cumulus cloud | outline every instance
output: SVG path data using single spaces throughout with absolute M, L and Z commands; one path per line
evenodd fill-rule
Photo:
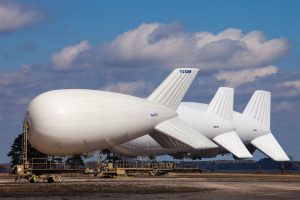
M 13 31 L 17 29 L 32 25 L 33 24 L 37 23 L 41 18 L 41 14 L 38 10 L 34 9 L 25 8 L 24 6 L 17 4 L 5 3 L 1 3 L 0 1 L 0 33 L 8 32 Z
M 194 33 L 186 32 L 179 23 L 164 24 L 156 23 L 144 24 L 138 27 L 123 33 L 110 42 L 94 46 L 73 56 L 72 62 L 67 62 L 63 65 L 92 66 L 96 67 L 103 66 L 110 66 L 117 67 L 119 66 L 132 67 L 160 66 L 171 67 L 185 66 L 196 67 L 203 69 L 246 68 L 250 68 L 264 66 L 268 65 L 284 56 L 290 48 L 289 42 L 284 38 L 267 39 L 263 32 L 257 31 L 252 31 L 248 33 L 243 33 L 242 30 L 231 28 L 227 29 L 216 34 L 208 32 L 196 32 Z
M 152 84 L 142 81 L 139 81 L 135 82 L 121 82 L 113 84 L 108 85 L 100 89 L 104 90 L 109 91 L 122 93 L 131 95 L 140 94 L 142 90 L 143 91 L 148 91 L 153 88 Z
M 267 39 L 262 32 L 253 31 L 246 34 L 237 29 L 227 29 L 219 33 L 200 32 L 192 33 L 186 32 L 180 23 L 165 24 L 153 23 L 145 24 L 121 34 L 112 41 L 97 45 L 92 45 L 86 40 L 68 46 L 54 53 L 50 64 L 44 63 L 33 65 L 25 65 L 20 69 L 13 69 L 9 71 L 0 70 L 0 107 L 1 113 L 0 117 L 1 133 L 8 132 L 5 141 L 12 141 L 15 134 L 19 133 L 26 108 L 29 101 L 42 92 L 54 89 L 81 88 L 106 90 L 141 96 L 147 96 L 165 77 L 172 70 L 163 67 L 189 66 L 212 70 L 200 74 L 191 87 L 185 99 L 187 101 L 204 102 L 208 104 L 220 85 L 220 81 L 225 80 L 227 84 L 241 85 L 245 82 L 256 80 L 256 84 L 246 84 L 237 90 L 237 99 L 235 106 L 244 108 L 252 92 L 256 89 L 272 90 L 272 99 L 279 105 L 277 109 L 282 111 L 290 105 L 280 103 L 291 99 L 295 102 L 292 110 L 298 115 L 299 101 L 296 97 L 287 99 L 287 95 L 274 96 L 274 91 L 279 90 L 278 83 L 299 79 L 300 75 L 293 72 L 282 76 L 276 73 L 278 69 L 273 66 L 268 66 L 281 57 L 289 50 L 289 44 L 287 40 L 282 38 Z M 218 80 L 214 77 L 215 70 L 225 70 L 219 74 L 226 73 L 226 69 L 230 72 L 241 72 L 230 76 L 220 75 Z M 275 78 L 269 81 L 257 78 L 266 76 L 269 74 L 275 74 Z M 229 80 L 233 79 L 239 79 L 238 76 L 242 76 L 244 80 Z M 265 70 L 259 66 L 267 66 Z M 7 143 L 5 150 L 10 147 Z M 279 86 L 292 88 L 292 86 Z
M 73 62 L 79 54 L 89 49 L 90 49 L 90 44 L 85 40 L 84 40 L 79 43 L 74 45 L 67 46 L 60 51 L 53 54 L 52 58 L 52 62 L 55 68 L 58 69 L 68 69 L 73 63 Z
M 278 72 L 278 68 L 274 66 L 265 66 L 267 67 L 252 69 L 248 69 L 236 71 L 228 71 L 220 72 L 217 74 L 215 76 L 217 80 L 225 80 L 227 86 L 233 87 L 237 87 L 248 82 L 252 82 L 256 80 L 256 79 L 260 77 L 264 77 L 272 74 L 276 74 Z

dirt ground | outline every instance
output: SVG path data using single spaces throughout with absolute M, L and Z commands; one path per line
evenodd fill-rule
M 229 199 L 233 200 L 238 199 L 262 199 L 266 200 L 270 199 L 274 200 L 279 199 L 300 199 L 300 175 L 275 175 L 253 174 L 192 174 L 188 175 L 172 174 L 167 176 L 153 177 L 129 177 L 106 179 L 83 177 L 78 177 L 74 178 L 66 177 L 64 183 L 37 183 L 31 184 L 23 182 L 15 184 L 13 176 L 0 176 L 0 199 L 58 199 L 63 200 L 72 199 L 104 199 L 109 200 L 116 199 L 120 200 L 125 199 L 129 200 L 134 199 L 172 199 L 176 200 L 189 199 L 217 199 Z

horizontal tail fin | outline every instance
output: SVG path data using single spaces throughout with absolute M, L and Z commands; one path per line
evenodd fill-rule
M 232 122 L 233 120 L 233 110 L 234 92 L 234 88 L 220 87 L 211 101 L 207 109 L 207 112 L 209 112 L 222 118 L 227 120 L 228 121 Z
M 243 112 L 243 115 L 245 115 L 257 120 L 268 127 L 270 130 L 270 117 L 271 97 L 271 93 L 266 91 L 255 91 L 246 107 Z
M 228 151 L 238 158 L 243 159 L 247 158 L 251 158 L 252 156 L 243 143 L 240 139 L 236 132 L 232 131 L 230 132 L 228 132 L 217 136 L 212 140 L 215 142 L 226 149 Z
M 163 105 L 175 110 L 176 110 L 183 98 L 188 89 L 193 81 L 199 70 L 200 69 L 190 68 L 178 68 L 173 71 L 148 98 L 149 101 L 156 102 Z
M 288 157 L 280 145 L 275 138 L 272 133 L 270 133 L 265 135 L 264 135 L 257 138 L 251 141 L 252 146 L 253 145 L 262 152 L 271 158 L 276 161 L 289 161 L 289 159 Z
M 155 130 L 172 138 L 195 149 L 206 149 L 219 147 L 217 145 L 200 133 L 187 125 L 186 123 L 182 121 L 177 117 L 176 117 L 169 120 L 163 122 L 159 124 L 155 127 Z
M 180 141 L 173 138 L 169 136 L 158 131 L 155 131 L 149 134 L 158 144 L 164 148 L 169 149 L 175 149 L 173 148 L 180 149 L 187 149 L 187 147 L 190 148 L 189 146 L 184 143 L 180 142 Z

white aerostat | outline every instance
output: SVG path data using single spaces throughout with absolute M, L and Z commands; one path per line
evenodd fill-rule
M 43 93 L 33 99 L 28 107 L 25 119 L 29 122 L 29 133 L 28 137 L 30 142 L 35 148 L 44 153 L 51 155 L 64 155 L 84 153 L 115 146 L 149 133 L 155 131 L 159 134 L 174 138 L 184 144 L 194 149 L 205 149 L 218 147 L 217 145 L 177 117 L 176 110 L 199 70 L 198 69 L 188 68 L 180 68 L 174 70 L 160 86 L 146 99 L 123 94 L 104 91 L 76 89 L 60 90 L 55 90 Z
M 273 135 L 270 130 L 270 119 L 271 93 L 264 91 L 256 91 L 253 95 L 246 107 L 243 113 L 233 112 L 233 89 L 224 87 L 219 89 L 210 104 L 206 104 L 190 102 L 182 102 L 177 110 L 180 119 L 199 132 L 219 145 L 221 147 L 212 149 L 200 150 L 191 148 L 182 143 L 164 135 L 160 135 L 154 132 L 123 144 L 113 147 L 112 151 L 129 156 L 156 155 L 186 153 L 194 157 L 201 157 L 203 158 L 214 157 L 219 154 L 232 153 L 237 158 L 242 159 L 251 157 L 249 150 L 252 154 L 257 148 L 275 161 L 288 161 L 289 159 Z M 247 147 L 249 151 L 245 148 Z

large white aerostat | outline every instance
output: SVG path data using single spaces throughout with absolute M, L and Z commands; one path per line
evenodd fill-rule
M 233 125 L 233 110 L 234 90 L 231 88 L 220 87 L 219 89 L 210 103 L 205 109 L 200 109 L 198 104 L 194 103 L 181 103 L 177 110 L 178 114 L 178 118 L 196 130 L 201 133 L 238 158 L 242 159 L 245 158 L 251 158 L 251 155 L 238 136 Z M 119 146 L 113 147 L 112 150 L 120 153 L 132 155 L 147 155 L 165 153 L 169 150 L 169 153 L 182 152 L 192 152 L 196 154 L 200 154 L 199 150 L 193 149 L 187 146 L 179 141 L 165 135 L 159 134 L 159 132 L 154 131 L 145 136 L 136 139 Z
M 44 153 L 51 155 L 63 155 L 84 153 L 114 146 L 136 138 L 155 130 L 161 134 L 174 138 L 188 146 L 197 149 L 204 149 L 217 147 L 216 145 L 196 130 L 190 127 L 184 122 L 177 117 L 176 109 L 190 86 L 199 69 L 187 68 L 181 68 L 174 70 L 160 86 L 146 99 L 123 94 L 104 91 L 76 89 L 60 90 L 55 90 L 43 93 L 32 100 L 27 110 L 27 114 L 25 120 L 29 122 L 30 127 L 28 137 L 30 142 L 35 148 Z
M 220 88 L 209 104 L 196 103 L 192 102 L 185 102 L 181 103 L 177 111 L 180 119 L 216 143 L 221 147 L 212 149 L 200 150 L 193 149 L 173 139 L 163 135 L 159 135 L 154 132 L 123 144 L 113 147 L 112 151 L 129 156 L 156 155 L 183 153 L 188 153 L 195 157 L 214 157 L 219 154 L 223 154 L 227 152 L 231 153 L 237 158 L 250 158 L 251 156 L 244 145 L 253 153 L 256 148 L 258 149 L 276 161 L 289 161 L 288 157 L 270 131 L 270 106 L 271 97 L 269 92 L 263 91 L 256 91 L 250 100 L 243 113 L 233 112 L 233 90 L 230 88 Z M 255 148 L 251 148 L 253 145 Z

